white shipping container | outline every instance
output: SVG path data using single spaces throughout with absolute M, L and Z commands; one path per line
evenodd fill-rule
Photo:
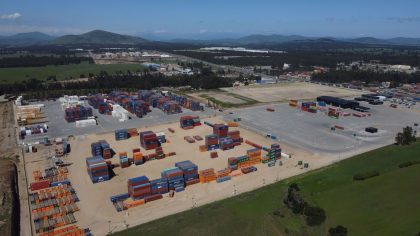
M 281 158 L 282 157 L 286 159 L 290 159 L 290 155 L 282 152 L 281 154 Z
M 84 127 L 89 126 L 96 125 L 96 120 L 94 119 L 86 119 L 88 120 L 84 120 L 76 121 L 76 127 Z
M 165 134 L 164 132 L 158 132 L 154 134 L 157 134 L 155 135 L 159 137 L 163 136 L 164 138 Z

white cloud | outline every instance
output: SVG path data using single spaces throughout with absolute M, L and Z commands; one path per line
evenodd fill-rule
M 201 34 L 206 33 L 209 31 L 206 29 L 200 29 L 199 32 Z
M 15 13 L 11 14 L 8 14 L 2 15 L 1 14 L 0 19 L 5 20 L 15 20 L 21 17 L 22 15 L 19 13 Z

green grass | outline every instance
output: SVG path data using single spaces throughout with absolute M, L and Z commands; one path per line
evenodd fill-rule
M 0 68 L 0 83 L 12 83 L 32 78 L 36 78 L 40 80 L 45 80 L 51 76 L 56 76 L 57 80 L 63 80 L 71 78 L 79 78 L 80 74 L 85 74 L 87 77 L 89 73 L 96 74 L 100 73 L 101 71 L 105 71 L 109 74 L 114 74 L 119 71 L 121 71 L 125 74 L 128 69 L 132 72 L 143 69 L 143 66 L 139 64 L 119 64 L 99 65 L 95 64 L 81 63 L 82 64 L 62 65 L 57 66 L 35 67 L 11 68 Z
M 282 181 L 251 192 L 217 202 L 141 225 L 115 234 L 120 236 L 143 235 L 271 235 L 326 235 L 329 228 L 340 224 L 346 227 L 351 235 L 414 235 L 420 231 L 420 165 L 415 165 L 400 169 L 398 165 L 405 162 L 420 159 L 420 142 L 408 146 L 390 146 L 359 155 L 328 167 Z M 294 215 L 284 206 L 283 201 L 288 185 L 293 182 L 298 183 L 305 200 L 326 210 L 327 218 L 325 223 L 316 227 L 308 227 L 301 216 Z M 353 181 L 353 174 L 371 171 L 380 171 L 380 176 L 362 181 Z

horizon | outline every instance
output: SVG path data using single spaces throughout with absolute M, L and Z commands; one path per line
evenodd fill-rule
M 40 32 L 54 36 L 60 36 L 70 34 L 79 34 L 98 29 L 121 34 L 152 38 L 175 39 L 179 38 L 194 39 L 234 38 L 256 34 L 269 35 L 273 34 L 284 35 L 300 35 L 308 37 L 324 37 L 347 38 L 373 37 L 382 39 L 398 37 L 420 38 L 420 16 L 416 10 L 420 8 L 420 1 L 404 0 L 397 3 L 392 3 L 375 0 L 367 2 L 357 0 L 350 2 L 341 2 L 326 0 L 321 3 L 307 0 L 300 0 L 291 2 L 267 0 L 259 2 L 243 1 L 239 3 L 235 1 L 225 2 L 218 0 L 212 2 L 185 0 L 164 0 L 157 2 L 137 2 L 131 1 L 123 3 L 112 1 L 103 1 L 95 0 L 87 2 L 78 0 L 70 2 L 52 2 L 44 0 L 30 1 L 24 4 L 12 1 L 3 3 L 0 12 L 0 35 L 4 36 L 28 32 Z
M 201 38 L 191 38 L 195 35 L 191 34 L 188 34 L 192 37 L 185 36 L 187 37 L 160 37 L 146 33 L 144 37 L 140 32 L 138 35 L 123 34 L 120 35 L 133 36 L 150 40 L 154 40 L 158 41 L 159 39 L 166 40 L 199 40 L 197 41 L 204 40 L 202 41 L 209 40 L 237 39 L 250 36 L 286 36 L 284 37 L 293 36 L 297 36 L 316 39 L 329 38 L 338 40 L 343 39 L 372 38 L 385 40 L 390 39 L 399 38 L 403 38 L 420 39 L 420 37 L 410 37 L 398 36 L 386 38 L 383 38 L 372 36 L 347 37 L 325 36 L 311 36 L 300 34 L 292 34 L 288 35 L 284 34 L 261 34 L 257 33 L 253 34 L 242 34 L 244 35 L 237 34 L 234 36 L 215 37 L 214 35 L 217 35 L 217 32 L 208 32 L 210 36 Z M 101 29 L 94 29 L 86 32 L 83 32 L 79 34 L 67 34 L 55 35 L 37 31 L 23 32 L 5 35 L 0 35 L 0 37 L 7 37 L 22 34 L 39 33 L 58 38 L 59 37 L 69 35 L 80 35 L 88 33 L 95 31 L 102 31 L 110 33 L 116 33 L 114 32 Z

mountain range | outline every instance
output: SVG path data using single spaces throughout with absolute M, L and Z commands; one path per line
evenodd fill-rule
M 28 32 L 26 33 L 21 33 L 9 36 L 0 36 L 0 45 L 17 46 L 26 46 L 38 44 L 42 44 L 53 40 L 55 39 L 55 37 L 39 32 Z
M 420 38 L 409 38 L 399 37 L 387 39 L 381 39 L 372 37 L 350 38 L 318 37 L 309 37 L 298 35 L 281 35 L 277 34 L 267 35 L 256 34 L 237 38 L 217 39 L 201 39 L 197 40 L 191 39 L 163 39 L 158 41 L 164 41 L 168 43 L 207 44 L 226 46 L 236 46 L 255 45 L 259 44 L 266 45 L 272 45 L 288 43 L 311 42 L 318 41 L 334 43 L 349 43 L 373 45 L 389 45 L 412 46 L 420 46 Z M 43 33 L 37 32 L 22 33 L 9 36 L 0 36 L 0 45 L 7 46 L 20 46 L 43 45 L 135 45 L 156 43 L 157 41 L 147 40 L 141 37 L 135 36 L 118 34 L 101 30 L 94 30 L 83 34 L 75 35 L 66 35 L 59 37 L 51 36 Z
M 48 43 L 50 44 L 61 45 L 78 45 L 87 44 L 96 45 L 100 44 L 107 45 L 131 45 L 142 44 L 148 41 L 144 39 L 139 37 L 134 36 L 124 35 L 114 33 L 101 30 L 94 30 L 92 31 L 78 35 L 67 35 L 54 39 Z

